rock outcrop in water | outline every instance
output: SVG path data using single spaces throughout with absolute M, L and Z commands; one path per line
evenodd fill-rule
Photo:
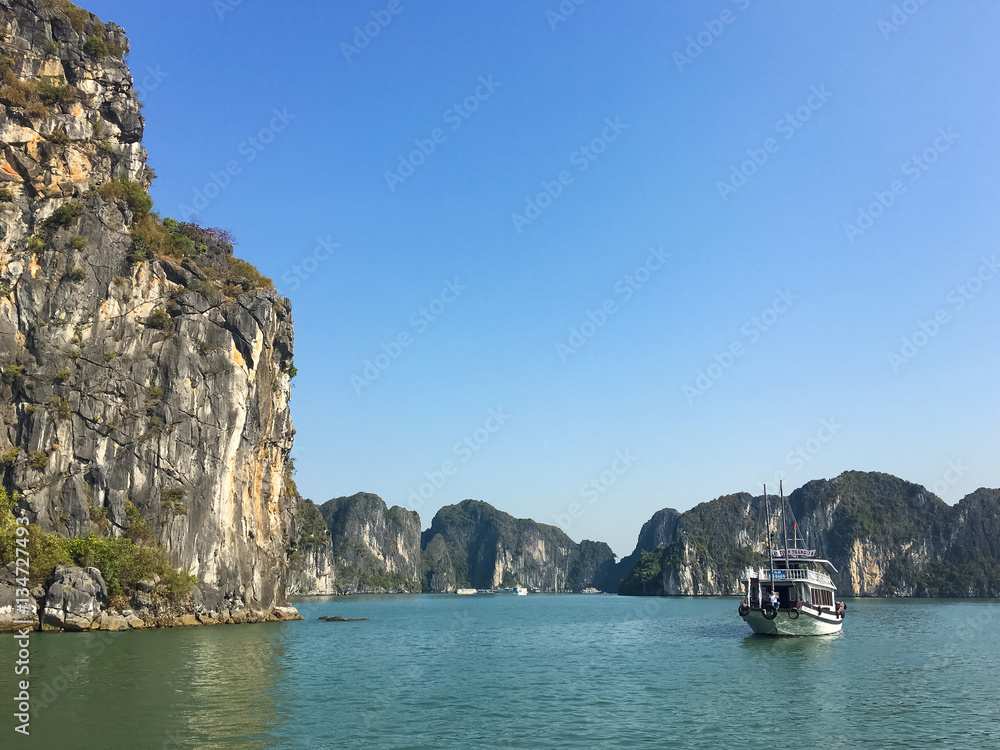
M 426 591 L 450 591 L 456 587 L 490 588 L 511 586 L 518 583 L 548 591 L 578 591 L 591 586 L 605 591 L 618 580 L 614 576 L 615 555 L 606 543 L 586 540 L 578 544 L 557 527 L 538 523 L 529 519 L 517 519 L 481 501 L 466 500 L 458 504 L 444 507 L 435 515 L 430 528 L 422 533 L 425 551 L 422 581 Z
M 296 512 L 295 500 L 283 494 L 283 475 L 293 436 L 288 403 L 293 352 L 291 307 L 255 269 L 234 257 L 227 233 L 156 219 L 145 191 L 152 177 L 141 142 L 144 123 L 129 72 L 121 57 L 129 48 L 123 28 L 102 22 L 67 0 L 0 0 L 0 29 L 4 34 L 0 74 L 0 364 L 0 453 L 4 487 L 20 496 L 17 508 L 42 530 L 65 537 L 120 537 L 143 521 L 176 567 L 198 577 L 194 608 L 224 621 L 232 611 L 269 615 L 285 600 L 287 538 Z
M 830 480 L 810 481 L 789 496 L 788 534 L 793 535 L 792 523 L 797 522 L 799 536 L 839 569 L 833 577 L 842 595 L 867 596 L 1000 596 L 1000 490 L 979 489 L 951 507 L 923 487 L 883 473 L 850 471 Z M 760 565 L 765 558 L 765 518 L 763 497 L 740 493 L 719 498 L 678 515 L 672 536 L 654 549 L 637 549 L 641 556 L 618 590 L 624 594 L 671 595 L 740 594 L 739 577 L 745 565 Z M 782 532 L 772 497 L 770 529 L 779 545 Z
M 310 503 L 300 512 L 300 533 L 289 582 L 289 593 L 312 594 L 378 593 L 393 591 L 420 592 L 420 522 L 418 514 L 398 506 L 388 508 L 382 498 L 370 493 L 358 493 L 352 496 L 333 499 L 318 507 Z M 317 532 L 317 516 L 323 520 L 325 535 Z

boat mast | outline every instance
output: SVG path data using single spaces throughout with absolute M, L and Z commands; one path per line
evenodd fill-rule
M 772 592 L 774 590 L 774 586 L 772 544 L 772 537 L 770 529 L 770 518 L 769 507 L 766 489 L 766 483 L 764 489 L 765 517 L 765 527 L 767 543 L 767 551 L 770 570 L 769 578 Z M 763 607 L 763 602 L 760 603 Z
M 785 557 L 787 562 L 789 556 L 786 518 L 785 505 L 785 500 L 783 494 L 783 484 L 781 480 L 779 480 L 779 489 L 781 501 L 781 513 L 783 532 L 785 550 Z

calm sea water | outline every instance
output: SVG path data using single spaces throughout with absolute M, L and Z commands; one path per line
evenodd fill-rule
M 844 634 L 827 638 L 769 639 L 751 635 L 737 616 L 735 599 L 659 599 L 574 595 L 420 596 L 313 599 L 297 603 L 306 622 L 116 634 L 40 634 L 33 637 L 31 658 L 33 715 L 29 742 L 13 733 L 13 636 L 0 635 L 0 747 L 91 748 L 599 748 L 713 748 L 751 746 L 850 748 L 1000 748 L 1000 602 L 857 600 L 850 603 Z M 319 614 L 371 618 L 367 623 L 327 623 L 314 620 Z

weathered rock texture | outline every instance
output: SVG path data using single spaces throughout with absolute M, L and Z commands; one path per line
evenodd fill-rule
M 301 529 L 289 583 L 289 593 L 313 594 L 377 593 L 391 591 L 420 591 L 420 522 L 418 514 L 398 506 L 387 508 L 382 498 L 370 493 L 359 493 L 352 496 L 333 499 L 320 506 L 300 509 L 299 525 Z M 323 521 L 326 533 L 325 537 L 310 528 L 308 520 L 318 514 Z
M 337 586 L 337 567 L 333 560 L 332 541 L 320 509 L 310 500 L 301 498 L 293 482 L 286 482 L 286 488 L 290 489 L 296 498 L 298 511 L 295 518 L 292 538 L 290 562 L 286 587 L 288 595 L 330 595 L 339 593 Z
M 641 558 L 644 552 L 649 552 L 666 545 L 673 541 L 676 526 L 681 514 L 672 508 L 666 508 L 656 512 L 650 520 L 645 523 L 640 531 L 635 549 L 630 555 L 620 560 L 615 569 L 617 580 L 612 588 L 616 591 L 621 581 L 629 575 Z
M 121 60 L 102 53 L 94 38 L 128 49 L 124 31 L 68 4 L 21 0 L 0 0 L 0 27 L 7 26 L 3 49 L 4 86 L 0 91 L 0 267 L 0 358 L 5 376 L 0 385 L 0 443 L 4 485 L 22 495 L 20 505 L 35 524 L 65 536 L 81 536 L 94 529 L 92 519 L 108 519 L 107 533 L 120 534 L 127 527 L 126 502 L 134 503 L 178 567 L 195 575 L 205 611 L 270 611 L 285 601 L 286 539 L 295 514 L 295 500 L 282 495 L 283 475 L 293 436 L 288 403 L 293 350 L 290 305 L 272 290 L 216 285 L 207 280 L 234 263 L 231 246 L 207 234 L 195 255 L 182 262 L 164 258 L 131 264 L 127 258 L 135 216 L 127 201 L 108 202 L 92 189 L 118 177 L 149 185 L 145 151 L 140 143 L 144 125 L 128 69 Z M 50 91 L 41 107 L 32 90 Z M 170 316 L 152 324 L 154 311 Z
M 72 568 L 58 567 L 55 572 L 55 579 L 49 587 L 43 603 L 42 613 L 43 627 L 47 626 L 67 630 L 89 630 L 95 619 L 99 621 L 104 608 L 109 602 L 107 587 L 100 571 L 95 568 Z
M 425 552 L 422 581 L 426 591 L 450 591 L 456 587 L 493 588 L 518 583 L 548 591 L 578 591 L 591 586 L 605 590 L 618 580 L 614 576 L 614 554 L 606 543 L 587 541 L 577 544 L 560 529 L 528 519 L 517 519 L 481 501 L 466 500 L 461 503 L 443 508 L 436 514 L 430 528 L 423 533 Z
M 842 596 L 1000 596 L 1000 490 L 979 489 L 951 507 L 923 487 L 880 472 L 848 472 L 830 480 L 813 480 L 791 494 L 787 502 L 787 528 L 790 540 L 794 535 L 793 524 L 797 522 L 800 542 L 831 561 L 839 570 L 833 577 Z M 622 594 L 676 595 L 740 594 L 739 576 L 747 565 L 759 566 L 766 560 L 765 539 L 770 531 L 777 546 L 783 546 L 783 530 L 778 512 L 781 503 L 770 497 L 772 517 L 766 522 L 763 497 L 741 493 L 724 496 L 678 515 L 672 536 L 653 550 L 645 549 L 619 589 Z

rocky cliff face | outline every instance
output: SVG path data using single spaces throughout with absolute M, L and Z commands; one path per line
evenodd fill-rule
M 651 519 L 644 524 L 640 531 L 635 549 L 630 555 L 622 559 L 615 568 L 613 586 L 608 590 L 616 590 L 621 581 L 629 575 L 641 558 L 643 553 L 650 552 L 666 545 L 673 541 L 676 526 L 681 514 L 672 508 L 665 508 L 655 513 Z
M 152 176 L 141 141 L 144 123 L 128 69 L 119 57 L 129 46 L 124 31 L 63 0 L 0 0 L 0 29 L 4 33 L 0 96 L 0 363 L 0 443 L 4 486 L 20 494 L 19 509 L 41 528 L 64 536 L 119 535 L 129 529 L 128 505 L 136 507 L 175 564 L 198 577 L 197 597 L 207 611 L 268 609 L 284 601 L 286 538 L 295 515 L 295 502 L 282 494 L 284 468 L 293 436 L 288 404 L 293 351 L 291 308 L 255 270 L 234 257 L 225 233 L 156 220 L 145 192 Z
M 370 493 L 359 493 L 352 496 L 333 499 L 317 507 L 306 501 L 311 508 L 304 508 L 300 513 L 300 532 L 288 593 L 309 594 L 375 593 L 393 591 L 420 591 L 420 522 L 418 514 L 398 506 L 388 508 L 382 498 Z M 309 539 L 309 518 L 317 516 L 322 519 L 325 536 L 314 531 Z
M 1000 545 L 995 532 L 1000 530 L 1000 491 L 980 489 L 951 508 L 923 487 L 877 472 L 847 472 L 831 480 L 815 480 L 794 491 L 788 500 L 788 535 L 793 538 L 795 522 L 800 540 L 833 563 L 839 570 L 833 577 L 842 596 L 928 595 L 935 596 L 995 596 L 1000 594 Z M 775 499 L 771 498 L 771 518 L 767 521 L 763 497 L 740 493 L 716 499 L 679 515 L 672 538 L 654 551 L 645 551 L 622 584 L 620 593 L 661 595 L 740 594 L 739 576 L 746 565 L 760 565 L 766 558 L 764 541 L 770 532 L 781 547 L 783 533 Z
M 424 532 L 425 561 L 423 575 L 425 591 L 447 591 L 454 587 L 493 588 L 518 583 L 548 591 L 577 591 L 590 586 L 606 587 L 612 578 L 614 554 L 605 543 L 586 541 L 578 545 L 557 527 L 537 523 L 529 519 L 516 519 L 481 501 L 465 500 L 461 504 L 444 507 L 435 515 L 431 527 Z
M 451 559 L 445 539 L 441 533 L 436 533 L 427 542 L 423 554 L 423 559 L 421 581 L 424 592 L 453 593 L 457 588 L 454 565 Z
M 325 519 L 317 506 L 309 500 L 300 497 L 293 483 L 286 482 L 286 488 L 290 487 L 297 500 L 297 510 L 292 537 L 292 550 L 286 587 L 287 595 L 331 595 L 339 593 L 337 586 L 337 567 L 334 561 L 332 543 Z

